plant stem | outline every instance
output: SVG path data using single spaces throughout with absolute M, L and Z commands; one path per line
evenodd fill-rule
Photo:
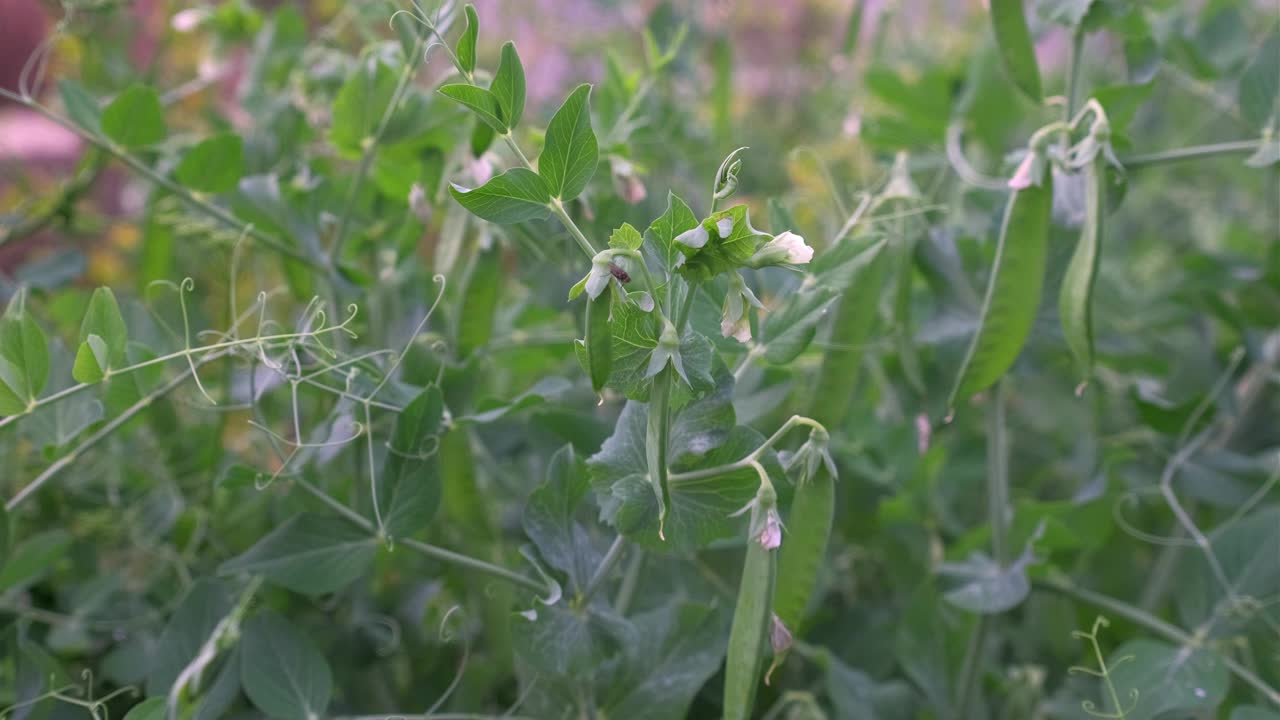
M 587 605 L 594 594 L 600 587 L 604 580 L 615 565 L 621 559 L 626 542 L 623 535 L 619 533 L 612 543 L 596 569 L 593 573 L 581 595 L 580 601 L 583 606 Z
M 478 571 L 539 593 L 546 592 L 549 588 L 542 583 L 519 573 L 475 558 L 409 538 L 401 538 L 398 543 L 425 556 L 445 562 Z M 294 482 L 351 523 L 373 535 L 378 531 L 374 523 L 338 501 L 305 479 L 299 477 L 293 478 Z
M 1146 154 L 1135 155 L 1121 158 L 1121 165 L 1126 169 L 1130 169 L 1224 155 L 1255 153 L 1263 144 L 1261 140 L 1241 140 L 1173 149 Z
M 1055 592 L 1092 605 L 1143 627 L 1163 637 L 1172 643 L 1188 648 L 1198 648 L 1202 645 L 1199 640 L 1183 630 L 1160 619 L 1141 609 L 1111 597 L 1082 588 L 1067 578 L 1055 577 L 1033 581 L 1033 588 Z M 1270 686 L 1261 678 L 1229 656 L 1215 653 L 1215 658 L 1220 659 L 1228 669 L 1241 680 L 1262 694 L 1272 703 L 1280 706 L 1280 692 Z
M 687 326 L 693 305 L 694 305 L 699 284 L 696 282 L 689 282 L 688 289 L 679 313 L 676 323 L 677 331 L 682 334 Z
M 625 616 L 630 607 L 644 561 L 644 552 L 642 548 L 637 547 L 631 555 L 631 559 L 624 574 L 623 579 L 613 603 L 614 609 L 618 615 Z
M 1073 34 L 1066 88 L 1066 92 L 1064 112 L 1064 120 L 1069 121 L 1074 116 L 1079 94 L 1081 69 L 1083 54 L 1083 46 L 1085 35 L 1083 28 L 1077 27 Z
M 980 679 L 978 670 L 981 663 L 981 656 L 983 647 L 986 643 L 990 621 L 987 615 L 981 613 L 977 618 L 966 651 L 964 658 L 958 686 L 958 697 L 956 703 L 956 718 L 961 720 L 967 716 L 972 698 L 975 694 Z
M 82 128 L 67 118 L 63 118 L 37 102 L 0 88 L 0 96 L 14 101 L 71 131 L 86 141 L 106 152 L 152 183 L 162 188 L 190 207 L 236 230 L 253 238 L 271 250 L 315 269 L 327 269 L 322 262 L 305 254 L 281 240 L 249 224 L 244 223 L 222 208 L 212 204 L 183 186 L 161 175 L 125 150 L 114 143 Z
M 800 426 L 806 426 L 817 429 L 825 429 L 822 424 L 810 418 L 795 415 L 790 418 L 776 431 L 759 446 L 749 454 L 740 460 L 715 467 L 696 470 L 680 473 L 670 473 L 668 478 L 672 483 L 695 480 L 713 477 L 753 466 L 765 452 L 783 438 L 788 431 Z

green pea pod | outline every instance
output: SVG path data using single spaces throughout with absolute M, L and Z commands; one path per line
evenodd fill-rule
M 465 278 L 459 316 L 457 320 L 457 353 L 459 358 L 469 357 L 475 350 L 488 344 L 491 337 L 500 290 L 501 270 L 501 249 L 495 241 L 490 248 L 479 250 L 473 258 Z
M 1002 223 L 993 267 L 981 311 L 978 329 L 969 347 L 955 386 L 948 401 L 948 407 L 954 409 L 956 401 L 987 389 L 1011 367 L 1028 339 L 1037 314 L 1045 271 L 1052 198 L 1052 178 L 1046 172 L 1041 185 L 1014 191 L 1008 202 Z
M 778 574 L 773 611 L 791 632 L 798 632 L 815 588 L 819 569 L 825 557 L 827 545 L 833 522 L 834 498 L 834 479 L 826 471 L 819 471 L 813 478 L 798 485 L 792 501 L 786 541 L 782 544 L 778 561 Z
M 865 250 L 876 254 L 864 264 L 858 265 L 849 285 L 840 298 L 835 309 L 829 347 L 824 356 L 811 405 L 810 416 L 834 432 L 839 427 L 849 411 L 863 361 L 865 347 L 878 316 L 881 291 L 890 270 L 891 254 L 885 251 L 882 242 Z
M 1086 218 L 1082 233 L 1063 279 L 1059 299 L 1059 312 L 1066 341 L 1076 361 L 1081 377 L 1082 386 L 1092 375 L 1094 359 L 1094 347 L 1092 313 L 1092 299 L 1098 271 L 1101 246 L 1104 236 L 1106 207 L 1105 160 L 1100 153 L 1085 169 L 1086 204 Z
M 612 368 L 612 344 L 613 340 L 610 319 L 612 292 L 607 289 L 594 299 L 588 299 L 586 314 L 586 325 L 585 348 L 587 352 L 588 366 L 593 390 L 597 393 L 601 392 L 609 378 Z
M 723 720 L 749 720 L 768 647 L 768 633 L 777 562 L 776 551 L 765 549 L 755 536 L 749 539 L 739 593 L 732 623 L 727 655 L 724 691 L 724 709 Z M 753 517 L 752 527 L 757 527 L 757 518 Z M 762 512 L 756 507 L 752 515 Z
M 1039 102 L 1042 96 L 1040 77 L 1036 56 L 1024 12 L 1024 0 L 990 0 L 990 11 L 994 33 L 1004 66 L 1011 79 L 1030 99 Z

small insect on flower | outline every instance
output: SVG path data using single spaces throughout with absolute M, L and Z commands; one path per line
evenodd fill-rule
M 628 273 L 619 266 L 611 262 L 609 265 L 609 270 L 613 277 L 623 284 L 627 284 L 631 282 L 631 278 Z

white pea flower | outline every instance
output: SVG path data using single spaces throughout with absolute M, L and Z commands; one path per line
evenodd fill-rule
M 790 231 L 784 231 L 757 250 L 750 260 L 749 265 L 755 268 L 781 264 L 802 265 L 810 262 L 814 253 L 813 249 L 806 244 L 803 237 Z
M 724 337 L 732 337 L 740 342 L 745 343 L 751 339 L 751 330 L 748 306 L 763 308 L 762 304 L 737 272 L 729 273 L 729 288 L 722 310 L 721 330 Z
M 766 511 L 764 520 L 756 538 L 762 547 L 767 550 L 777 549 L 782 543 L 782 523 L 776 508 L 770 507 Z
M 705 246 L 709 239 L 709 232 L 700 224 L 693 228 L 680 234 L 674 238 L 674 242 L 692 249 L 699 249 Z
M 609 287 L 610 280 L 614 277 L 614 269 L 618 267 L 613 262 L 614 251 L 609 249 L 597 253 L 592 260 L 592 266 L 587 275 L 571 288 L 569 295 L 570 300 L 574 299 L 585 290 L 591 299 L 595 299 Z

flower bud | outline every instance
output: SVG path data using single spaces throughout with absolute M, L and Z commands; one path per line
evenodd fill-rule
M 751 339 L 751 330 L 748 306 L 759 308 L 764 307 L 737 272 L 730 272 L 729 277 L 729 289 L 722 310 L 721 329 L 723 337 L 732 337 L 740 342 L 745 343 Z
M 784 231 L 757 250 L 748 262 L 749 267 L 758 268 L 775 265 L 801 265 L 809 263 L 813 256 L 814 250 L 806 244 L 803 237 L 789 231 Z
M 1046 165 L 1045 155 L 1037 151 L 1029 150 L 1019 164 L 1014 174 L 1008 182 L 1008 188 L 1015 190 L 1020 190 L 1035 186 L 1040 186 L 1042 181 Z

